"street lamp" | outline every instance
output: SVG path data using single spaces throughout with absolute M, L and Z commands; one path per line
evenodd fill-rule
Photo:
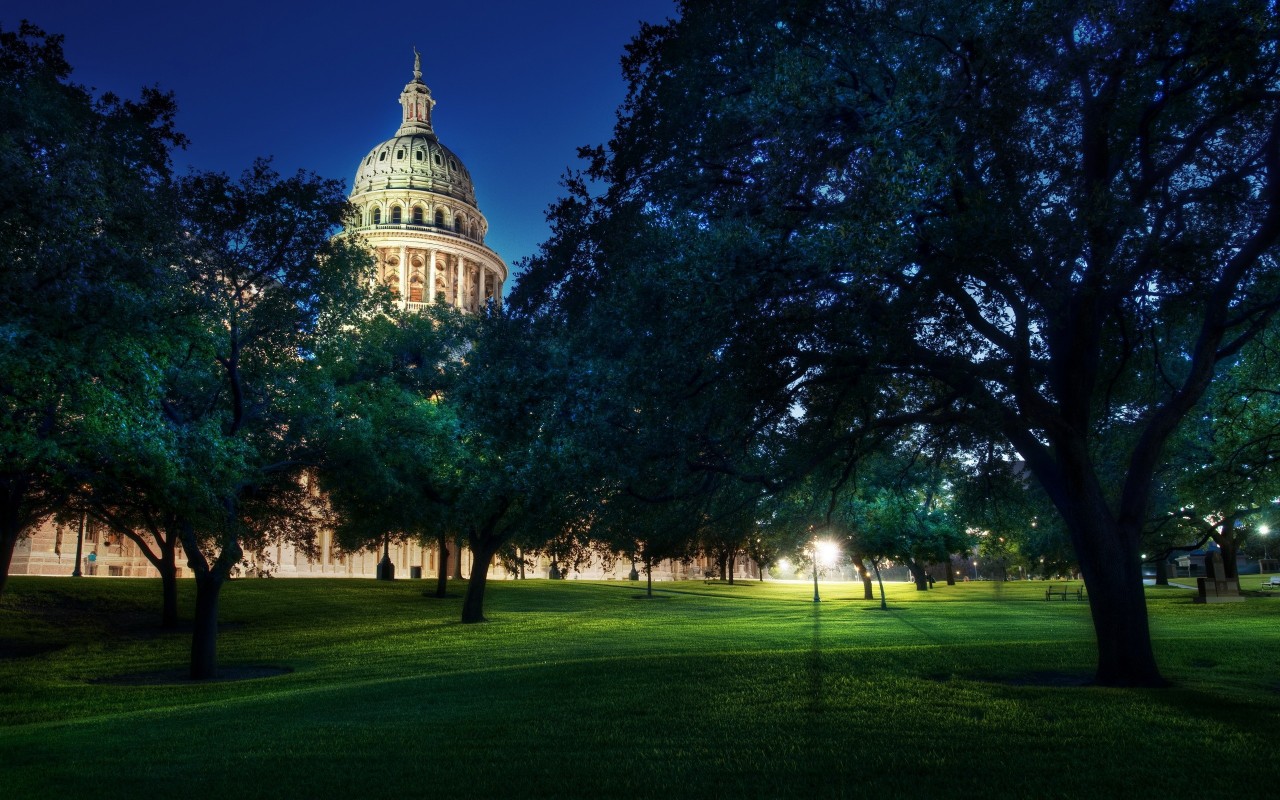
M 1264 561 L 1268 560 L 1267 549 L 1267 541 L 1266 537 L 1270 534 L 1270 529 L 1268 525 L 1263 525 L 1258 528 L 1259 533 L 1263 538 L 1264 548 L 1263 559 Z
M 814 602 L 820 602 L 818 587 L 818 569 L 820 560 L 827 566 L 833 565 L 837 560 L 839 549 L 835 542 L 815 540 L 813 544 L 813 569 L 814 591 Z
M 376 579 L 389 581 L 394 580 L 395 571 L 395 567 L 389 556 L 389 534 L 384 534 L 384 552 L 382 558 L 376 568 Z
M 818 582 L 818 542 L 815 540 L 813 544 L 813 575 L 814 591 L 813 602 L 818 603 L 820 600 Z
M 974 575 L 973 580 L 976 581 L 978 580 L 978 560 L 973 560 Z

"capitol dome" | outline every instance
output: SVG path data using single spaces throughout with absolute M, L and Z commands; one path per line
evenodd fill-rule
M 474 207 L 476 203 L 474 187 L 469 173 L 455 154 L 442 144 L 433 133 L 414 132 L 397 136 L 378 145 L 369 152 L 357 171 L 353 185 L 353 193 L 392 188 L 420 189 L 454 197 Z
M 455 153 L 440 142 L 431 123 L 435 101 L 421 77 L 420 57 L 415 50 L 414 77 L 401 92 L 402 122 L 394 137 L 373 147 L 358 165 L 350 198 L 360 213 L 354 231 L 364 238 L 376 255 L 379 279 L 392 289 L 403 307 L 414 309 L 433 302 L 445 302 L 467 311 L 479 311 L 487 302 L 500 302 L 508 268 L 498 255 L 484 244 L 489 224 L 479 209 L 471 175 Z

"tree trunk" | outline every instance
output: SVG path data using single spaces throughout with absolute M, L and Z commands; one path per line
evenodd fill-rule
M 162 585 L 162 616 L 161 627 L 168 630 L 172 630 L 178 627 L 178 587 L 176 559 L 171 547 L 162 562 L 164 566 L 159 569 Z
M 646 578 L 646 596 L 652 598 L 652 559 L 648 556 L 644 558 Z
M 22 537 L 27 524 L 24 519 L 25 515 L 21 510 L 26 496 L 25 489 L 25 481 L 11 479 L 6 481 L 0 494 L 0 598 L 3 594 L 17 543 Z
M 0 598 L 2 598 L 17 542 L 19 538 L 19 533 L 15 526 L 11 527 L 7 522 L 0 529 Z
M 209 680 L 217 677 L 217 648 L 218 608 L 223 579 L 213 572 L 196 575 L 196 601 L 191 653 L 190 676 L 192 680 Z
M 1097 641 L 1098 659 L 1095 681 L 1102 686 L 1125 687 L 1162 687 L 1168 685 L 1158 670 L 1151 643 L 1140 557 L 1138 531 L 1125 532 L 1104 513 L 1088 514 L 1084 508 L 1079 508 L 1066 519 L 1079 562 L 1080 571 L 1089 595 L 1090 609 Z
M 456 553 L 456 557 L 453 566 L 453 572 L 452 577 L 456 580 L 463 580 L 461 563 L 462 557 L 462 537 L 458 535 L 455 539 Z M 476 555 L 473 552 L 473 561 Z
M 212 566 L 199 547 L 199 542 L 191 525 L 183 521 L 180 525 L 182 543 L 188 559 L 188 565 L 194 576 L 197 590 L 191 653 L 190 676 L 193 680 L 207 680 L 217 676 L 217 633 L 220 592 L 232 569 L 239 561 L 243 554 L 236 535 L 230 532 L 223 536 L 219 553 Z M 236 504 L 232 500 L 228 505 L 228 518 L 234 522 L 236 516 Z
M 914 580 L 915 586 L 917 591 L 927 591 L 929 587 L 926 574 L 922 563 L 914 559 L 909 559 L 906 563 Z
M 485 545 L 480 545 L 473 541 L 471 545 L 473 556 L 473 563 L 463 603 L 461 622 L 465 624 L 486 622 L 483 612 L 483 604 L 488 572 L 497 548 Z
M 448 537 L 444 534 L 439 534 L 438 541 L 439 557 L 437 575 L 437 584 L 435 594 L 435 598 L 445 598 L 447 594 L 448 566 L 449 551 L 447 546 L 448 542 Z
M 1227 580 L 1238 580 L 1238 566 L 1237 557 L 1239 541 L 1234 529 L 1225 531 L 1219 541 L 1223 563 L 1224 573 Z
M 1150 477 L 1162 439 L 1154 434 L 1132 453 L 1126 487 L 1113 510 L 1082 443 L 1069 436 L 1052 452 L 1025 436 L 1025 432 L 1009 429 L 1010 438 L 1027 460 L 1027 465 L 1048 494 L 1066 525 L 1088 593 L 1098 652 L 1095 682 L 1101 686 L 1153 688 L 1167 686 L 1157 667 L 1151 642 L 1140 559 L 1141 528 L 1148 512 Z
M 1168 561 L 1165 559 L 1160 559 L 1155 562 L 1155 585 L 1160 586 L 1169 586 L 1168 573 Z
M 169 630 L 177 629 L 178 624 L 178 588 L 176 556 L 180 532 L 178 525 L 172 521 L 163 528 L 163 534 L 159 539 L 159 558 L 155 564 L 162 580 L 162 613 L 161 628 Z
M 881 610 L 887 610 L 887 602 L 882 577 L 876 560 L 872 559 L 872 564 L 879 587 L 880 593 L 880 606 Z
M 955 569 L 951 558 L 949 555 L 945 563 L 946 569 L 946 584 L 949 586 L 954 586 L 956 582 L 955 579 Z
M 735 554 L 731 552 L 727 559 L 727 571 L 728 583 L 733 586 L 734 583 L 734 576 L 736 559 Z

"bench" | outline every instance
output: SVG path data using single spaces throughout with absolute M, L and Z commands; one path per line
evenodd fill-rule
M 718 572 L 711 570 L 706 570 L 703 575 L 704 585 L 708 585 L 719 580 Z
M 1259 588 L 1262 590 L 1280 589 L 1280 576 L 1273 576 L 1267 581 L 1262 583 Z
M 1047 589 L 1045 593 L 1045 600 L 1048 601 L 1056 597 L 1066 600 L 1073 594 L 1078 601 L 1083 601 L 1085 598 L 1083 586 L 1073 589 L 1066 584 L 1061 586 L 1052 586 Z

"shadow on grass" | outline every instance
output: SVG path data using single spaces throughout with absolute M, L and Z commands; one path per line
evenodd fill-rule
M 60 642 L 18 640 L 8 640 L 0 639 L 0 660 L 28 658 L 58 651 L 66 647 L 66 643 Z
M 185 666 L 161 670 L 130 673 L 91 679 L 88 683 L 128 686 L 188 685 L 195 686 L 216 683 L 237 682 L 275 677 L 293 673 L 292 667 L 264 665 L 231 665 L 219 667 L 218 676 L 212 679 L 199 681 L 193 680 L 189 677 L 189 667 Z
M 1042 670 L 1001 676 L 974 676 L 973 680 L 1010 686 L 1062 688 L 1093 686 L 1095 677 L 1089 672 L 1066 670 Z

